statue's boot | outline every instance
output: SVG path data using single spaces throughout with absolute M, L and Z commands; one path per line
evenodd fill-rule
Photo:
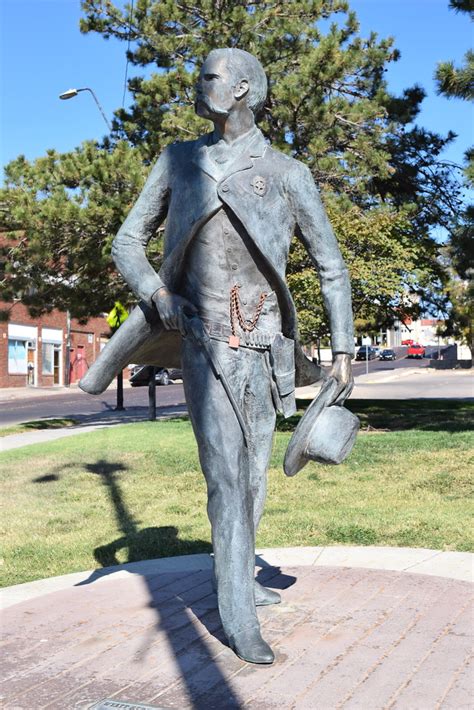
M 239 658 L 249 663 L 262 664 L 272 664 L 274 661 L 274 654 L 270 646 L 262 639 L 258 626 L 245 629 L 242 631 L 228 637 L 229 645 Z
M 255 602 L 256 606 L 262 606 L 266 605 L 277 604 L 281 602 L 281 597 L 279 593 L 263 586 L 256 579 L 254 583 Z
M 279 593 L 263 586 L 256 580 L 254 580 L 255 605 L 258 606 L 277 604 L 281 602 L 281 597 Z M 215 574 L 213 569 L 212 576 L 212 583 L 213 591 L 217 593 L 217 584 Z

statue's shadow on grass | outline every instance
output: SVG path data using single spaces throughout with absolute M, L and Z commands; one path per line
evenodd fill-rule
M 211 576 L 211 545 L 208 541 L 180 539 L 178 528 L 171 526 L 139 528 L 139 523 L 126 507 L 119 479 L 127 474 L 128 467 L 122 463 L 103 459 L 85 466 L 86 470 L 98 476 L 109 496 L 122 535 L 111 542 L 95 548 L 93 555 L 101 567 L 77 586 L 90 584 L 105 576 L 112 575 L 125 564 L 128 572 L 143 576 L 149 595 L 149 607 L 156 610 L 157 620 L 154 626 L 144 630 L 142 644 L 135 657 L 139 660 L 145 658 L 156 639 L 156 634 L 165 632 L 167 645 L 172 651 L 194 709 L 201 710 L 219 706 L 220 701 L 225 702 L 226 709 L 241 708 L 242 704 L 223 674 L 215 657 L 217 645 L 206 642 L 206 632 L 226 645 L 217 609 L 217 599 L 212 587 Z M 145 561 L 163 557 L 187 555 L 196 553 L 209 553 L 208 569 L 191 572 L 157 574 Z M 257 563 L 261 568 L 257 577 L 260 582 L 282 590 L 294 583 L 296 578 L 282 574 L 279 568 L 272 567 L 259 558 Z M 39 483 L 55 482 L 59 477 L 58 472 L 34 480 Z M 119 561 L 119 553 L 122 560 L 126 556 L 126 564 Z
M 164 526 L 160 527 L 151 527 L 133 531 L 105 545 L 94 548 L 94 558 L 104 568 L 123 564 L 116 555 L 123 550 L 127 550 L 127 558 L 126 563 L 130 563 L 154 559 L 161 556 L 162 551 L 166 549 L 166 556 L 176 556 L 201 553 L 209 553 L 213 550 L 209 542 L 198 540 L 183 540 L 179 538 L 179 530 L 173 526 Z

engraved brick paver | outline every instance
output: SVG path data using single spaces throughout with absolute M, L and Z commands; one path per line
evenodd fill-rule
M 89 708 L 103 698 L 178 710 L 250 708 L 256 710 L 324 710 L 343 709 L 446 710 L 472 708 L 472 584 L 460 580 L 387 570 L 305 566 L 263 569 L 258 579 L 282 591 L 283 604 L 258 610 L 265 636 L 276 651 L 276 663 L 269 667 L 252 666 L 239 660 L 227 647 L 222 632 L 208 570 L 141 575 L 96 580 L 16 604 L 3 612 L 1 699 L 3 708 L 14 710 Z

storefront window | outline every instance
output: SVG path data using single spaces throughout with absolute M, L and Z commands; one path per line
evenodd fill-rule
M 23 340 L 19 340 L 8 338 L 8 374 L 27 374 L 27 342 Z
M 54 345 L 51 343 L 42 343 L 42 373 L 45 375 L 52 375 L 54 370 L 53 369 L 53 359 Z

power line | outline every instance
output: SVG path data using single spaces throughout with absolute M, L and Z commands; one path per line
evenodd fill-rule
M 122 103 L 122 108 L 124 108 L 125 98 L 127 90 L 128 75 L 129 57 L 129 53 L 131 41 L 131 28 L 133 16 L 134 8 L 134 0 L 131 0 L 131 4 L 129 20 L 127 51 L 126 56 L 127 56 L 125 69 L 124 80 L 123 92 Z

